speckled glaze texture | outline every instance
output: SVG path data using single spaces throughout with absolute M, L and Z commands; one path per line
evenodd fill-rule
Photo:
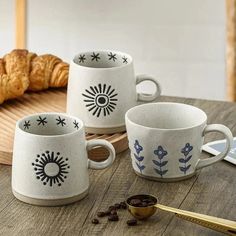
M 189 105 L 174 103 L 154 103 L 137 106 L 131 109 L 126 113 L 126 123 L 133 170 L 141 176 L 162 181 L 173 181 L 190 177 L 200 168 L 212 164 L 226 156 L 230 149 L 232 142 L 232 134 L 228 128 L 219 124 L 207 125 L 207 115 L 201 110 Z M 218 156 L 205 160 L 200 160 L 201 151 L 204 140 L 204 134 L 211 131 L 217 131 L 221 132 L 225 135 L 227 142 L 224 152 Z
M 101 51 L 82 52 L 76 55 L 70 64 L 68 87 L 67 108 L 67 113 L 81 118 L 84 122 L 87 130 L 92 129 L 96 133 L 100 131 L 103 132 L 103 129 L 108 129 L 108 133 L 112 133 L 115 128 L 124 127 L 121 129 L 125 130 L 125 112 L 132 107 L 136 106 L 139 101 L 150 102 L 157 98 L 161 92 L 160 86 L 156 79 L 146 75 L 135 76 L 132 57 L 125 53 L 115 51 L 99 50 Z M 136 89 L 136 85 L 146 80 L 150 80 L 155 84 L 156 90 L 154 94 L 148 95 L 137 93 Z M 99 131 L 94 128 L 100 128 Z
M 12 188 L 15 193 L 22 196 L 21 200 L 29 198 L 36 200 L 50 200 L 53 206 L 52 200 L 65 199 L 76 199 L 76 196 L 83 195 L 83 193 L 88 192 L 89 184 L 88 168 L 99 169 L 105 168 L 109 166 L 113 163 L 115 156 L 115 151 L 112 145 L 108 142 L 104 140 L 96 140 L 86 141 L 83 122 L 79 119 L 62 113 L 41 113 L 25 117 L 18 121 L 16 125 L 13 154 L 12 181 Z M 104 146 L 109 152 L 109 158 L 103 162 L 95 162 L 88 159 L 87 151 L 96 146 Z

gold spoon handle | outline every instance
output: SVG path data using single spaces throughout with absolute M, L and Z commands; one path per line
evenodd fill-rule
M 179 217 L 181 218 L 189 221 L 203 226 L 220 232 L 224 233 L 228 235 L 232 235 L 236 236 L 236 222 L 224 219 L 206 215 L 187 211 L 174 208 L 166 206 L 160 204 L 156 204 L 155 206 L 160 209 L 166 211 L 174 213 Z

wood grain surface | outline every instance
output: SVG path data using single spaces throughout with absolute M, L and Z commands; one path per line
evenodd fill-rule
M 5 164 L 11 164 L 12 160 L 12 156 L 15 124 L 17 120 L 23 117 L 34 113 L 49 112 L 66 112 L 66 89 L 51 89 L 35 93 L 25 93 L 23 96 L 16 99 L 7 101 L 0 106 L 0 163 Z M 114 147 L 117 154 L 127 149 L 128 147 L 127 135 L 126 132 L 118 132 L 120 133 L 108 134 L 101 134 L 99 135 L 90 133 L 85 135 L 87 140 L 98 139 L 105 139 L 111 143 Z M 89 159 L 101 161 L 106 159 L 109 154 L 108 150 L 103 147 L 94 148 L 89 151 Z
M 108 222 L 106 218 L 101 218 L 100 224 L 96 225 L 91 224 L 91 221 L 95 216 L 97 212 L 105 209 L 110 205 L 124 200 L 127 196 L 140 193 L 148 193 L 158 196 L 161 203 L 182 209 L 201 213 L 236 221 L 236 167 L 226 161 L 222 161 L 212 166 L 207 167 L 198 172 L 197 175 L 187 180 L 173 183 L 162 183 L 144 179 L 137 176 L 132 169 L 128 151 L 118 155 L 112 167 L 101 171 L 90 170 L 90 186 L 89 195 L 81 201 L 71 205 L 60 207 L 37 207 L 22 203 L 13 197 L 10 184 L 11 166 L 0 165 L 0 235 L 9 235 L 13 236 L 18 235 L 32 235 L 57 236 L 66 235 L 70 236 L 77 235 L 104 235 L 111 236 L 125 235 L 129 236 L 136 235 L 150 236 L 155 235 L 187 236 L 196 235 L 221 235 L 221 234 L 203 227 L 180 219 L 169 213 L 159 211 L 147 221 L 139 222 L 138 226 L 130 227 L 126 225 L 126 221 L 131 218 L 127 211 L 120 211 L 119 215 L 121 219 L 117 222 Z M 167 101 L 182 102 L 194 105 L 204 110 L 208 116 L 208 123 L 221 123 L 228 126 L 232 131 L 235 136 L 236 132 L 236 105 L 232 103 L 180 98 L 166 97 L 161 97 L 158 101 Z M 222 138 L 218 133 L 212 133 L 206 136 L 205 142 Z M 203 152 L 201 158 L 209 158 L 210 155 Z

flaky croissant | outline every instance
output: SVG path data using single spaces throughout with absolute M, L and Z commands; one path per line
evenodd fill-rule
M 4 102 L 5 100 L 15 98 L 22 95 L 26 90 L 37 91 L 49 88 L 50 87 L 63 87 L 67 85 L 69 69 L 69 65 L 56 56 L 48 54 L 38 56 L 34 53 L 28 52 L 28 50 L 17 49 L 4 56 L 4 58 L 0 60 L 0 104 Z

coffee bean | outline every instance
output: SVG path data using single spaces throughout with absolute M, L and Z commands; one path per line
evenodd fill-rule
M 140 206 L 142 202 L 141 201 L 140 199 L 134 199 L 136 198 L 130 200 L 130 205 L 135 206 Z
M 148 205 L 148 203 L 146 202 L 142 202 L 141 205 L 143 207 L 147 207 Z
M 120 202 L 121 209 L 127 209 L 127 207 L 126 202 Z
M 116 210 L 117 209 L 113 204 L 112 206 L 109 206 L 108 210 L 112 211 L 110 210 Z
M 128 224 L 126 225 L 133 226 L 137 225 L 137 220 L 135 219 L 131 219 L 126 222 Z
M 113 205 L 117 208 L 115 209 L 120 209 L 121 207 L 119 203 L 115 203 L 115 205 Z
M 112 210 L 110 213 L 110 215 L 117 215 L 117 211 L 116 210 Z
M 119 219 L 118 215 L 109 215 L 108 218 L 109 221 L 118 221 Z
M 92 220 L 93 225 L 94 224 L 99 224 L 99 220 L 95 218 Z
M 142 202 L 144 202 L 148 203 L 153 201 L 153 200 L 149 198 L 144 198 L 146 199 L 142 199 Z
M 97 215 L 98 217 L 102 217 L 106 216 L 106 213 L 101 211 L 102 212 L 97 212 Z
M 108 210 L 103 213 L 105 213 L 105 217 L 106 216 L 110 215 L 111 211 L 112 210 Z

